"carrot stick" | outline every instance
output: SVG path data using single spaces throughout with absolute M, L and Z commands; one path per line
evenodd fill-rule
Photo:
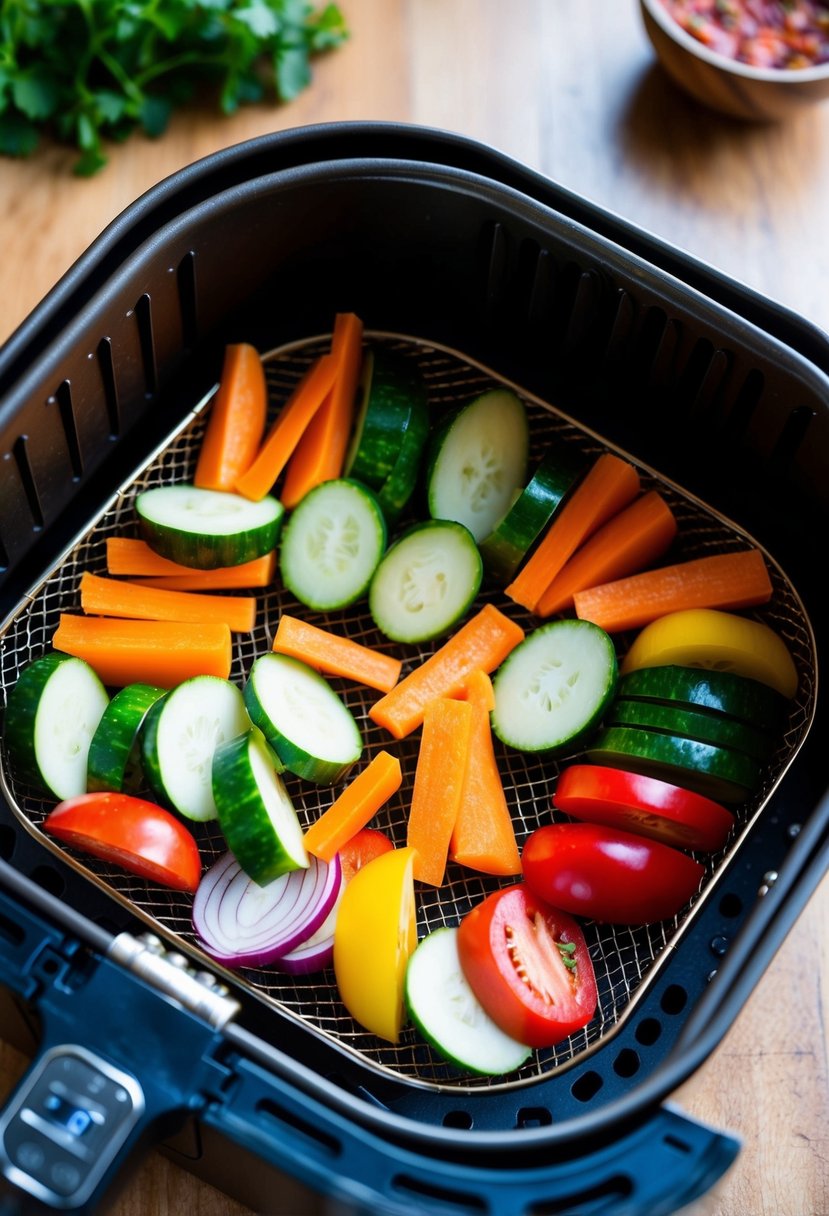
M 315 361 L 287 400 L 272 426 L 248 470 L 237 479 L 234 489 L 251 500 L 259 501 L 270 492 L 295 449 L 302 434 L 332 388 L 338 369 L 337 359 L 331 354 L 325 354 Z
M 639 572 L 662 556 L 671 544 L 678 530 L 676 519 L 667 503 L 657 491 L 649 491 L 614 516 L 575 552 L 544 592 L 536 607 L 537 615 L 544 617 L 561 612 L 572 606 L 575 592 Z
M 489 675 L 477 670 L 468 679 L 465 690 L 466 698 L 472 709 L 472 720 L 470 742 L 470 760 L 466 768 L 457 815 L 449 846 L 449 856 L 458 863 L 477 871 L 500 876 L 521 874 L 521 863 L 514 830 L 494 750 L 489 713 L 495 702 Z
M 639 491 L 640 481 L 638 471 L 632 465 L 611 453 L 605 453 L 600 456 L 553 517 L 552 521 L 538 546 L 506 589 L 506 595 L 534 613 L 544 592 L 577 548 L 598 528 L 635 498 Z
M 366 826 L 379 809 L 388 801 L 401 785 L 402 773 L 399 760 L 386 751 L 379 751 L 365 769 L 346 786 L 334 802 L 305 832 L 304 841 L 307 851 L 329 863 L 336 853 L 359 831 Z
M 486 604 L 423 663 L 412 671 L 389 692 L 371 707 L 369 715 L 374 722 L 388 730 L 397 739 L 403 738 L 421 725 L 426 707 L 434 698 L 459 696 L 472 670 L 479 668 L 488 673 L 494 671 L 524 636 L 524 630 L 491 604 Z
M 182 591 L 141 587 L 126 581 L 106 578 L 85 572 L 80 581 L 81 608 L 89 615 L 149 620 L 175 621 L 199 623 L 224 622 L 234 632 L 252 632 L 255 622 L 257 604 L 254 596 L 215 596 Z
M 167 586 L 171 590 L 205 590 L 238 589 L 269 586 L 273 582 L 276 566 L 276 550 L 238 566 L 201 570 L 197 570 L 172 561 L 154 552 L 144 540 L 130 537 L 114 536 L 106 540 L 106 557 L 108 573 L 118 576 L 145 576 L 155 580 L 145 585 Z
M 197 487 L 221 491 L 232 491 L 238 478 L 249 468 L 257 453 L 264 433 L 267 413 L 267 385 L 261 358 L 256 348 L 246 342 L 226 346 L 219 385 L 211 407 L 198 458 L 193 480 Z
M 645 572 L 576 593 L 574 603 L 577 616 L 593 622 L 609 632 L 641 627 L 666 614 L 689 609 L 707 608 L 729 610 L 767 603 L 772 596 L 772 587 L 764 559 L 759 550 L 750 549 L 729 553 L 712 555 Z
M 402 661 L 371 648 L 283 613 L 280 618 L 273 644 L 274 651 L 299 659 L 323 674 L 342 677 L 385 692 L 394 687 L 400 675 Z
M 86 660 L 106 685 L 121 686 L 138 682 L 169 688 L 192 676 L 208 674 L 227 679 L 230 673 L 232 652 L 230 629 L 223 623 L 196 624 L 192 623 L 89 617 L 62 613 L 52 643 L 55 649 Z
M 414 781 L 407 831 L 407 845 L 415 848 L 414 879 L 438 887 L 443 882 L 450 841 L 458 812 L 465 773 L 469 759 L 473 710 L 469 702 L 446 698 L 436 698 L 426 707 Z
M 338 374 L 327 397 L 312 419 L 297 445 L 288 465 L 280 499 L 287 509 L 292 509 L 310 489 L 326 480 L 337 478 L 341 476 L 351 429 L 362 358 L 363 324 L 353 312 L 336 314 L 331 351 L 338 363 Z

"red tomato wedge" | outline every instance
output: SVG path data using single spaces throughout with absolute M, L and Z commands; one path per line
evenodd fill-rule
M 178 890 L 195 892 L 201 876 L 201 860 L 195 840 L 183 823 L 172 814 L 151 802 L 114 791 L 84 794 L 65 800 L 56 806 L 43 823 L 45 831 L 71 846 L 121 867 L 145 879 Z
M 494 892 L 464 917 L 459 926 L 457 944 L 462 970 L 480 1004 L 502 1031 L 520 1043 L 533 1047 L 553 1046 L 588 1023 L 595 1013 L 598 997 L 594 971 L 582 930 L 569 915 L 543 902 L 522 882 Z
M 389 837 L 379 830 L 367 827 L 360 830 L 339 850 L 343 879 L 346 883 L 372 859 L 391 850 L 394 846 Z
M 700 794 L 650 776 L 604 766 L 572 764 L 561 772 L 552 799 L 553 805 L 573 818 L 633 832 L 667 844 L 695 851 L 713 852 L 723 847 L 734 824 L 733 814 L 720 804 Z
M 645 924 L 662 920 L 675 915 L 698 889 L 705 867 L 688 855 L 667 845 L 634 834 L 589 823 L 557 823 L 536 829 L 526 840 L 522 854 L 523 878 L 537 896 L 575 915 L 603 922 L 625 924 Z

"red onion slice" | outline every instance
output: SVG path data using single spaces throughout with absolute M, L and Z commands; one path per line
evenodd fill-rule
M 253 882 L 241 868 L 233 854 L 227 852 L 204 875 L 194 896 L 193 925 L 201 946 L 212 958 L 230 967 L 266 966 L 288 953 L 314 934 L 327 918 L 337 899 L 342 883 L 342 872 L 338 855 L 329 864 L 309 855 L 310 867 L 289 872 L 263 887 Z
M 343 878 L 336 900 L 324 922 L 311 936 L 286 954 L 275 960 L 273 964 L 276 969 L 292 975 L 305 975 L 321 971 L 331 964 L 333 959 L 334 933 L 339 903 L 346 884 Z

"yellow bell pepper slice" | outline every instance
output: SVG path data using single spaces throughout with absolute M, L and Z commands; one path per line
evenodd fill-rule
M 366 1029 L 386 1040 L 396 1044 L 405 1021 L 404 986 L 407 963 L 417 944 L 413 869 L 415 849 L 408 847 L 394 849 L 374 858 L 359 870 L 346 887 L 339 906 L 335 925 L 333 963 L 340 997 L 353 1018 Z
M 767 684 L 786 697 L 793 697 L 798 688 L 798 674 L 790 652 L 782 638 L 765 623 L 714 609 L 690 609 L 667 614 L 644 627 L 633 642 L 620 667 L 622 674 L 642 668 L 672 664 L 732 672 Z

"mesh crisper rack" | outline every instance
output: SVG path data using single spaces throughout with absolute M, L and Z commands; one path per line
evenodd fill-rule
M 272 1007 L 371 1067 L 412 1084 L 446 1088 L 490 1089 L 532 1082 L 567 1067 L 599 1048 L 630 1015 L 706 900 L 713 879 L 734 861 L 746 832 L 754 824 L 806 738 L 814 711 L 817 666 L 813 633 L 800 598 L 782 570 L 766 554 L 774 589 L 771 603 L 751 614 L 767 622 L 784 638 L 796 662 L 801 681 L 782 736 L 755 797 L 735 809 L 736 827 L 723 851 L 711 857 L 698 855 L 707 868 L 698 893 L 675 920 L 640 927 L 584 925 L 599 987 L 599 1012 L 590 1024 L 557 1047 L 536 1051 L 518 1072 L 506 1078 L 473 1077 L 449 1067 L 408 1027 L 397 1045 L 384 1043 L 354 1024 L 340 1002 L 331 970 L 320 976 L 291 977 L 265 967 L 224 974 L 257 1001 Z M 47 650 L 60 612 L 79 609 L 78 582 L 83 571 L 104 572 L 107 536 L 135 534 L 133 498 L 140 489 L 191 479 L 209 400 L 200 403 L 170 438 L 89 525 L 45 579 L 9 619 L 1 640 L 0 683 L 7 694 L 25 663 Z M 551 441 L 566 444 L 592 457 L 609 448 L 604 440 L 539 398 L 502 379 L 480 363 L 446 347 L 402 335 L 367 331 L 366 341 L 394 349 L 417 364 L 428 387 L 431 413 L 448 410 L 487 388 L 508 384 L 524 399 L 530 420 L 531 460 L 536 462 Z M 18 781 L 2 755 L 2 779 L 10 806 L 28 832 L 191 956 L 214 972 L 223 972 L 199 947 L 190 922 L 192 898 L 153 886 L 103 863 L 63 848 L 39 830 L 51 805 Z M 374 626 L 364 602 L 338 614 L 312 614 L 278 586 L 258 593 L 260 608 L 252 635 L 234 635 L 232 680 L 242 682 L 254 657 L 270 649 L 280 611 L 296 612 L 377 648 L 394 649 Z M 644 488 L 658 488 L 671 505 L 680 526 L 670 561 L 728 551 L 756 542 L 732 522 L 635 459 Z M 563 815 L 550 809 L 550 796 L 561 762 L 509 751 L 496 743 L 507 798 L 514 815 L 519 846 L 533 828 Z M 451 864 L 441 888 L 417 887 L 418 937 L 444 924 L 453 925 L 488 892 L 505 883 Z M 264 356 L 272 411 L 276 411 L 312 360 L 326 348 L 326 335 L 280 347 Z M 405 773 L 401 789 L 373 822 L 400 844 L 405 842 L 406 808 L 410 800 L 418 742 L 416 735 L 393 744 Z M 378 693 L 334 680 L 364 733 L 366 757 L 390 743 L 385 733 L 367 715 Z M 286 784 L 303 823 L 310 823 L 333 799 L 336 791 L 318 789 L 285 773 Z M 226 849 L 216 824 L 193 824 L 206 867 Z M 530 630 L 536 622 L 495 588 L 484 586 L 479 602 L 492 601 Z M 436 647 L 405 647 L 403 675 Z M 629 639 L 623 635 L 616 643 L 621 658 Z

